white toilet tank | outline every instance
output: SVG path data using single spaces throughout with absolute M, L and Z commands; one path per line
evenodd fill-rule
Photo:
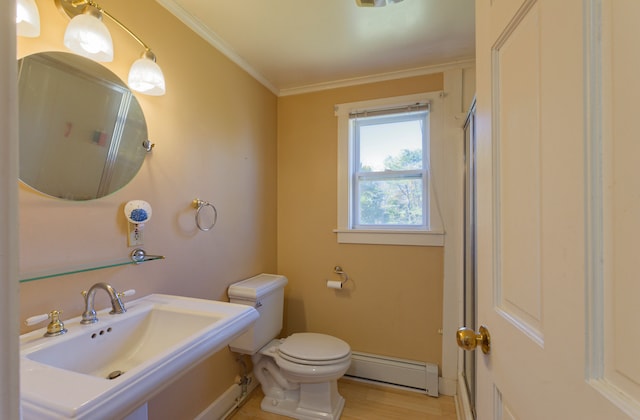
M 250 329 L 231 342 L 230 349 L 235 352 L 252 355 L 278 335 L 282 329 L 284 296 L 284 288 L 287 283 L 287 278 L 281 275 L 265 274 L 261 274 L 230 285 L 228 291 L 230 302 L 252 306 L 259 312 L 260 317 Z

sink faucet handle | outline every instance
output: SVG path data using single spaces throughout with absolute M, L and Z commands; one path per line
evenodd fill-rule
M 47 331 L 45 334 L 46 337 L 61 335 L 67 332 L 67 330 L 64 326 L 64 324 L 59 317 L 62 311 L 53 310 L 49 315 L 51 320 L 47 327 Z
M 49 319 L 50 314 L 39 314 L 41 315 L 37 315 L 27 318 L 25 321 L 25 325 L 30 326 L 40 323 Z
M 47 314 L 43 314 L 30 317 L 25 320 L 25 324 L 29 326 L 45 321 L 49 319 L 51 320 L 47 327 L 47 331 L 43 336 L 49 337 L 54 336 L 61 335 L 67 332 L 67 330 L 64 326 L 64 324 L 59 317 L 62 313 L 62 311 L 54 310 Z
M 117 293 L 117 294 L 119 298 L 128 297 L 135 295 L 136 291 L 135 289 L 128 289 L 130 290 L 125 290 L 127 291 Z

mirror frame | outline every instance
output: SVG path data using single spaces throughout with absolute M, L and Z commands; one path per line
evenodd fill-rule
M 144 113 L 137 99 L 123 81 L 109 69 L 94 61 L 74 54 L 56 51 L 35 53 L 18 60 L 19 88 L 19 107 L 20 181 L 47 196 L 77 201 L 92 200 L 112 194 L 128 184 L 140 170 L 147 152 L 151 150 Z

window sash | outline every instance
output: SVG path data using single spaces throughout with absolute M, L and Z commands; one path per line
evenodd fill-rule
M 428 172 L 425 170 L 408 170 L 406 171 L 363 172 L 354 173 L 352 204 L 353 202 L 352 225 L 351 229 L 382 230 L 423 230 L 429 226 L 429 213 L 427 209 L 429 208 L 428 198 L 429 190 Z M 360 217 L 361 211 L 360 202 L 361 184 L 367 181 L 393 181 L 396 180 L 421 180 L 421 224 L 399 224 L 395 223 L 375 224 L 370 224 L 361 222 Z
M 351 191 L 350 198 L 349 224 L 351 229 L 383 230 L 388 229 L 413 230 L 429 230 L 429 224 L 430 195 L 429 187 L 429 104 L 420 104 L 422 110 L 409 109 L 405 106 L 401 107 L 388 108 L 383 110 L 353 112 L 349 114 L 352 137 L 351 146 L 352 157 L 349 170 L 352 175 L 350 186 Z M 372 125 L 390 124 L 410 121 L 421 121 L 421 130 L 422 168 L 407 170 L 357 171 L 360 166 L 360 128 Z M 360 201 L 361 182 L 365 181 L 380 180 L 422 179 L 421 197 L 422 201 L 421 206 L 422 220 L 421 224 L 361 224 L 360 217 L 361 212 Z M 358 117 L 365 114 L 365 117 Z M 375 112 L 375 116 L 370 115 Z
M 421 146 L 422 150 L 422 160 L 423 168 L 428 167 L 429 159 L 429 111 L 420 111 L 418 112 L 406 112 L 402 114 L 389 115 L 385 116 L 369 117 L 359 118 L 350 116 L 350 129 L 352 140 L 352 151 L 353 159 L 351 163 L 351 172 L 355 171 L 359 164 L 361 158 L 360 153 L 360 129 L 367 126 L 378 125 L 417 121 L 421 123 L 421 128 L 422 142 Z

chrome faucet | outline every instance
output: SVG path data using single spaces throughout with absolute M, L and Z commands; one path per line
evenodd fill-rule
M 85 310 L 82 315 L 81 324 L 91 324 L 97 322 L 98 320 L 94 306 L 94 302 L 95 294 L 98 289 L 104 290 L 108 293 L 111 300 L 112 308 L 111 314 L 121 314 L 127 311 L 124 306 L 119 295 L 112 286 L 103 282 L 94 284 L 88 291 L 83 291 L 82 294 L 85 300 Z

